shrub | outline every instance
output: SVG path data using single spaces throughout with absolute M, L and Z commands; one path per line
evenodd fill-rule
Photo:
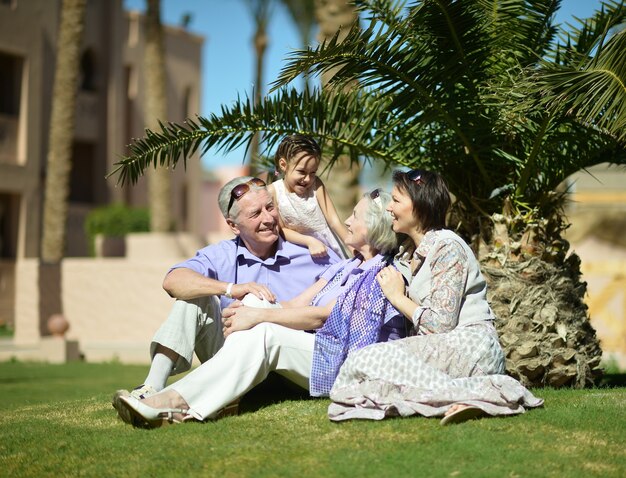
M 150 232 L 150 216 L 148 208 L 132 208 L 122 204 L 112 204 L 93 209 L 87 214 L 84 225 L 84 230 L 88 237 L 90 252 L 93 257 L 95 249 L 95 236 L 98 234 L 115 237 L 122 237 L 131 232 Z

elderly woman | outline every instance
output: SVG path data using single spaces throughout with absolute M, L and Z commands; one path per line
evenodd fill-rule
M 483 415 L 505 415 L 522 413 L 525 408 L 543 404 L 513 378 L 504 375 L 505 361 L 494 324 L 495 319 L 486 297 L 486 285 L 475 256 L 463 239 L 445 227 L 445 218 L 450 205 L 450 194 L 442 176 L 421 169 L 407 172 L 396 171 L 393 176 L 392 200 L 387 207 L 392 216 L 393 231 L 409 236 L 405 246 L 401 247 L 393 267 L 385 267 L 377 277 L 384 294 L 393 306 L 413 322 L 416 335 L 391 343 L 370 345 L 354 352 L 344 363 L 330 393 L 329 418 L 336 421 L 354 418 L 379 419 L 389 416 L 420 414 L 426 416 L 444 416 L 442 424 L 454 423 Z
M 388 193 L 377 190 L 362 197 L 347 222 L 348 234 L 346 244 L 355 251 L 355 257 L 331 266 L 317 282 L 293 300 L 281 303 L 278 307 L 258 307 L 263 301 L 255 300 L 255 308 L 238 301 L 223 311 L 224 334 L 226 338 L 222 349 L 209 360 L 183 378 L 156 394 L 141 400 L 130 396 L 118 397 L 114 404 L 124 422 L 143 427 L 155 427 L 190 419 L 202 421 L 216 416 L 219 411 L 265 379 L 270 371 L 275 371 L 316 395 L 328 394 L 340 366 L 349 352 L 370 343 L 401 338 L 406 335 L 406 320 L 386 301 L 375 277 L 390 261 L 385 255 L 396 251 L 396 234 L 391 230 L 391 219 L 384 206 L 392 199 Z M 306 332 L 319 329 L 316 334 Z

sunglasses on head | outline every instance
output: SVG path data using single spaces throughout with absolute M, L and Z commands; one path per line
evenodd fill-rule
M 381 188 L 377 188 L 369 193 L 369 197 L 379 206 L 382 206 L 382 201 L 380 197 L 380 193 L 382 190 Z
M 418 169 L 414 169 L 405 173 L 407 175 L 408 179 L 414 182 L 418 185 L 422 185 L 426 183 L 425 182 L 422 178 L 422 171 Z
M 234 202 L 239 200 L 242 197 L 248 192 L 250 191 L 250 184 L 260 187 L 266 187 L 266 183 L 262 180 L 258 178 L 253 178 L 248 181 L 244 183 L 239 184 L 231 190 L 230 198 L 227 210 L 227 216 Z

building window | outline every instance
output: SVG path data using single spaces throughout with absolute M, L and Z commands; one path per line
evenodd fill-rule
M 18 161 L 18 146 L 19 122 L 22 82 L 23 60 L 18 57 L 0 52 L 0 163 L 16 164 Z
M 72 164 L 70 178 L 70 191 L 69 198 L 70 202 L 76 202 L 90 204 L 95 203 L 95 172 L 96 150 L 94 143 L 82 142 L 75 142 L 73 146 L 72 159 Z
M 92 92 L 96 91 L 96 73 L 95 60 L 94 55 L 92 50 L 88 49 L 83 54 L 81 58 L 80 66 L 81 70 L 80 89 L 83 91 L 87 91 Z
M 20 98 L 22 77 L 22 59 L 18 57 L 0 52 L 0 114 L 8 115 L 18 117 L 19 113 Z
M 0 5 L 9 7 L 13 9 L 15 9 L 17 6 L 17 0 L 0 0 Z
M 183 94 L 182 109 L 182 113 L 183 119 L 187 119 L 189 116 L 190 105 L 191 87 L 186 87 Z
M 9 258 L 14 259 L 17 254 L 17 243 L 18 239 L 20 198 L 18 195 L 0 193 L 0 258 Z

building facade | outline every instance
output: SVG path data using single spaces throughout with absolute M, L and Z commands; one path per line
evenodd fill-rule
M 16 260 L 39 257 L 42 226 L 43 201 L 57 39 L 60 24 L 61 0 L 1 0 L 0 8 L 0 321 L 12 323 L 13 265 Z M 117 187 L 115 178 L 104 178 L 125 151 L 132 137 L 142 137 L 146 121 L 144 117 L 144 17 L 140 13 L 124 11 L 122 0 L 88 0 L 81 52 L 79 85 L 77 85 L 76 122 L 73 142 L 65 257 L 88 256 L 87 238 L 83 230 L 84 217 L 95 207 L 118 202 L 133 206 L 147 207 L 147 185 L 144 177 L 134 186 Z M 201 56 L 204 39 L 181 28 L 166 25 L 164 29 L 167 85 L 168 121 L 180 122 L 199 113 L 201 86 Z M 188 161 L 187 172 L 180 168 L 172 173 L 172 214 L 175 220 L 174 230 L 203 234 L 199 229 L 200 161 Z

